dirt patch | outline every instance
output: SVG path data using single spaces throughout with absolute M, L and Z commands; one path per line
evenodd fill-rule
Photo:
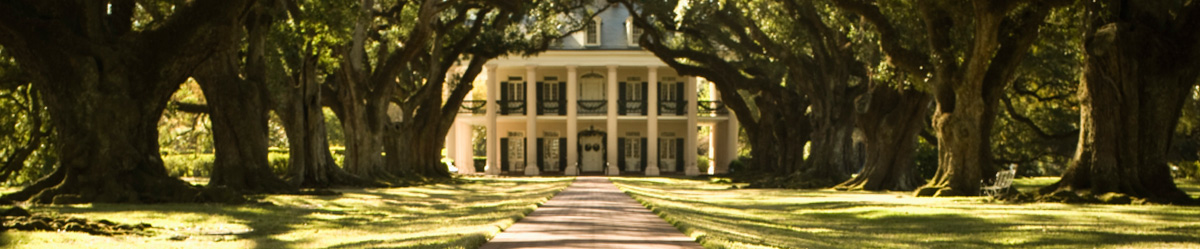
M 33 214 L 21 207 L 13 207 L 0 213 L 0 232 L 11 230 L 30 231 L 56 231 L 83 232 L 94 235 L 106 236 L 121 235 L 136 235 L 149 236 L 153 234 L 146 229 L 153 227 L 148 223 L 132 224 L 121 224 L 106 220 L 91 221 L 86 219 L 69 217 L 52 216 L 37 214 Z

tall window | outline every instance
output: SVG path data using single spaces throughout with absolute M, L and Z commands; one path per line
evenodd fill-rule
M 605 100 L 605 77 L 596 73 L 589 73 L 581 76 L 580 83 L 581 87 L 579 93 L 580 100 Z
M 502 96 L 503 99 L 511 101 L 520 101 L 525 100 L 525 95 L 526 91 L 524 82 L 514 82 L 507 85 L 509 89 L 506 91 L 508 96 Z
M 558 82 L 544 82 L 543 85 L 542 99 L 540 100 L 547 101 L 551 101 L 551 102 L 560 100 L 561 96 L 559 96 L 560 90 Z
M 643 30 L 635 25 L 631 16 L 626 22 L 627 42 L 629 46 L 638 46 L 638 40 L 642 34 Z
M 678 91 L 682 86 L 677 83 L 664 83 L 662 88 L 662 92 L 660 92 L 661 100 L 666 102 L 679 101 Z
M 627 100 L 632 101 L 642 101 L 642 86 L 641 88 L 639 84 L 629 84 L 629 86 L 625 88 L 626 92 L 626 96 Z
M 675 139 L 660 139 L 660 158 L 665 160 L 674 159 L 676 158 L 675 151 L 676 153 L 676 146 Z
M 595 18 L 590 25 L 586 26 L 585 41 L 585 45 L 592 46 L 600 45 L 601 33 L 602 23 L 600 18 Z

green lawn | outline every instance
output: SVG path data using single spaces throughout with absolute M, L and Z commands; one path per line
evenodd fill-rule
M 108 204 L 33 207 L 34 212 L 51 213 L 97 220 L 106 219 L 120 223 L 151 223 L 154 236 L 93 236 L 83 233 L 36 232 L 8 231 L 0 235 L 0 247 L 39 248 L 354 248 L 366 247 L 409 248 L 475 248 L 534 209 L 567 186 L 573 178 L 465 178 L 472 183 L 460 184 L 443 184 L 415 187 L 379 189 L 338 189 L 342 196 L 310 196 L 274 195 L 263 198 L 275 205 L 246 205 L 238 206 L 191 204 L 140 205 Z
M 1149 205 L 1083 205 L 1048 203 L 1018 204 L 993 203 L 986 198 L 914 198 L 907 192 L 844 192 L 824 190 L 731 189 L 729 184 L 716 184 L 705 181 L 667 178 L 613 178 L 614 182 L 624 191 L 709 248 L 984 248 L 1007 247 L 1062 248 L 1200 248 L 1200 207 Z M 1044 178 L 1018 179 L 1015 184 L 1024 191 L 1055 182 L 1056 177 Z M 1181 187 L 1196 195 L 1198 189 L 1195 182 L 1181 182 Z

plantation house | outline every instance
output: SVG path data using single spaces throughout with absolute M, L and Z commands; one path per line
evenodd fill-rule
M 547 175 L 578 175 L 582 174 L 639 175 L 723 173 L 736 154 L 738 123 L 724 109 L 713 88 L 700 78 L 680 76 L 651 53 L 639 48 L 636 40 L 641 30 L 633 26 L 624 8 L 611 8 L 599 14 L 586 29 L 557 42 L 551 50 L 534 57 L 511 56 L 489 62 L 481 76 L 487 85 L 476 85 L 475 91 L 486 91 L 483 99 L 467 99 L 447 137 L 447 156 L 453 159 L 461 173 L 475 172 L 473 157 L 473 126 L 486 126 L 486 174 Z M 707 156 L 712 167 L 697 165 L 697 156 Z M 706 137 L 699 137 L 700 127 L 709 127 Z

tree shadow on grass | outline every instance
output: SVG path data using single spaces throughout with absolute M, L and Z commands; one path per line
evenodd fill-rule
M 721 247 L 742 244 L 795 248 L 878 248 L 912 247 L 923 248 L 937 247 L 960 248 L 1029 247 L 1093 247 L 1097 245 L 1135 245 L 1149 243 L 1161 243 L 1200 246 L 1199 226 L 1184 225 L 1162 228 L 1147 227 L 1145 223 L 1158 221 L 1182 224 L 1196 220 L 1194 215 L 1153 209 L 1131 208 L 1115 210 L 1105 206 L 1053 206 L 1054 214 L 1037 214 L 1044 206 L 1033 208 L 1012 205 L 961 203 L 914 204 L 859 201 L 822 201 L 818 198 L 787 203 L 757 201 L 764 196 L 738 198 L 746 201 L 713 200 L 694 193 L 703 191 L 677 186 L 658 188 L 659 184 L 625 181 L 638 188 L 626 190 L 641 202 L 650 204 L 657 213 L 688 234 L 701 237 L 702 242 L 711 247 Z M 1101 220 L 1091 221 L 1066 215 L 1083 208 Z M 793 198 L 791 191 L 783 191 L 788 197 Z M 1041 225 L 1045 231 L 1035 231 Z
M 478 186 L 466 184 L 438 184 L 415 189 L 343 189 L 345 194 L 338 196 L 307 196 L 299 197 L 282 195 L 266 197 L 277 205 L 248 205 L 240 206 L 177 204 L 143 205 L 113 204 L 97 204 L 90 207 L 56 206 L 46 208 L 63 214 L 84 213 L 94 216 L 128 216 L 130 212 L 150 212 L 149 217 L 196 216 L 195 220 L 185 220 L 180 223 L 203 224 L 212 217 L 225 217 L 229 220 L 220 222 L 244 225 L 249 231 L 244 229 L 229 231 L 188 231 L 184 233 L 194 239 L 219 239 L 228 236 L 254 243 L 255 248 L 286 248 L 304 244 L 331 242 L 335 245 L 369 245 L 380 236 L 414 237 L 412 245 L 433 241 L 455 244 L 468 243 L 481 244 L 487 239 L 485 235 L 471 235 L 473 230 L 480 234 L 493 234 L 500 229 L 500 224 L 511 224 L 533 210 L 529 201 L 547 199 L 551 194 L 560 191 L 565 185 L 554 182 L 547 184 L 485 182 Z M 451 233 L 466 236 L 458 239 L 445 239 L 441 231 L 427 232 L 448 227 L 472 227 L 472 231 L 453 231 Z M 316 231 L 348 229 L 353 231 L 344 238 L 318 237 Z M 280 237 L 301 230 L 314 230 L 313 235 L 302 235 L 301 239 L 284 241 Z M 159 227 L 159 232 L 170 233 L 177 232 Z M 417 239 L 421 237 L 440 238 L 435 240 Z M 363 236 L 363 241 L 356 241 L 354 236 Z M 412 193 L 425 193 L 416 198 Z
M 182 239 L 214 238 L 214 236 L 232 236 L 253 241 L 257 248 L 282 248 L 288 243 L 275 238 L 274 236 L 286 233 L 307 222 L 303 219 L 297 219 L 320 211 L 319 210 L 296 207 L 272 206 L 197 204 L 158 204 L 144 205 L 122 204 L 94 204 L 90 207 L 85 208 L 69 206 L 50 207 L 58 212 L 64 214 L 80 213 L 97 214 L 112 214 L 134 212 L 145 212 L 150 211 L 163 216 L 202 215 L 206 217 L 219 216 L 229 217 L 235 222 L 241 222 L 250 230 L 234 229 L 215 229 L 191 231 L 173 231 L 156 224 L 157 232 L 169 234 L 174 233 L 185 237 L 176 237 Z

